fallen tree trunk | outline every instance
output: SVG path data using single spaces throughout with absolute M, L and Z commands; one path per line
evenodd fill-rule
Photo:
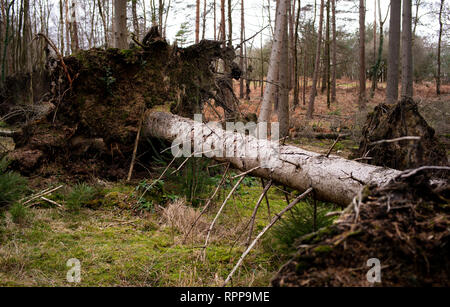
M 314 189 L 314 198 L 346 206 L 364 185 L 383 185 L 401 173 L 396 170 L 374 166 L 344 159 L 336 156 L 327 157 L 318 153 L 310 152 L 294 146 L 281 146 L 277 147 L 277 143 L 238 133 L 207 125 L 185 118 L 162 112 L 152 112 L 147 115 L 143 133 L 155 137 L 170 141 L 179 140 L 190 140 L 192 148 L 203 148 L 196 153 L 203 152 L 208 157 L 221 162 L 228 161 L 235 167 L 243 171 L 253 170 L 252 175 L 273 180 L 273 181 L 298 190 L 303 191 L 311 187 Z M 246 148 L 248 152 L 259 153 L 255 155 L 236 154 L 232 156 L 221 156 L 214 153 L 229 151 L 230 149 L 237 154 L 241 148 Z M 196 129 L 203 129 L 202 136 L 194 138 L 194 128 L 196 124 Z M 216 151 L 207 153 L 202 144 L 206 144 Z

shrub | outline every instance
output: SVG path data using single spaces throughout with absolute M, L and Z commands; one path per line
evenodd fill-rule
M 71 191 L 66 198 L 65 203 L 68 210 L 73 212 L 77 212 L 80 210 L 81 206 L 85 205 L 90 201 L 94 199 L 96 195 L 96 190 L 92 187 L 84 183 L 78 184 L 73 187 Z
M 10 207 L 9 212 L 11 214 L 12 220 L 14 223 L 19 224 L 23 224 L 25 221 L 28 214 L 27 208 L 22 204 L 20 203 L 15 203 Z
M 311 200 L 299 204 L 290 211 L 285 214 L 282 219 L 278 221 L 272 229 L 268 237 L 265 242 L 266 247 L 275 248 L 289 252 L 295 247 L 294 244 L 297 239 L 318 229 L 331 225 L 334 218 L 332 217 L 326 217 L 325 215 L 332 210 L 331 205 L 319 202 L 317 204 L 316 229 L 314 229 L 314 208 Z
M 8 161 L 4 158 L 0 162 L 0 207 L 10 205 L 22 197 L 27 190 L 27 182 L 25 178 L 16 173 L 12 172 L 5 172 L 8 165 Z

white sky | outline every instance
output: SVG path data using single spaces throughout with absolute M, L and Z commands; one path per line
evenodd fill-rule
M 268 25 L 268 13 L 267 6 L 269 0 L 245 0 L 245 17 L 246 37 L 250 37 L 259 31 L 264 26 Z M 354 32 L 358 30 L 358 10 L 359 0 L 337 0 L 337 26 L 343 28 L 349 32 Z M 193 3 L 191 9 L 184 10 L 180 13 L 172 9 L 169 15 L 167 34 L 170 41 L 174 40 L 176 34 L 180 27 L 181 23 L 189 21 L 192 26 L 195 22 L 195 0 L 186 0 Z M 427 14 L 419 20 L 426 25 L 418 25 L 417 34 L 430 37 L 435 36 L 438 28 L 437 18 L 431 14 Z M 240 38 L 240 15 L 241 11 L 240 0 L 233 0 L 233 34 L 234 38 Z M 366 24 L 373 23 L 374 15 L 375 0 L 366 0 Z M 213 14 L 211 11 L 207 17 L 207 24 L 206 39 L 213 39 Z M 383 19 L 388 10 L 390 0 L 380 0 Z M 264 40 L 270 39 L 270 30 L 269 27 L 262 33 Z M 314 0 L 301 0 L 302 7 L 308 4 L 314 6 Z M 275 17 L 275 0 L 270 0 L 272 9 L 271 18 Z M 217 0 L 217 23 L 220 19 L 220 0 Z M 429 7 L 422 7 L 419 12 L 419 16 L 429 12 Z M 255 37 L 255 44 L 259 46 L 260 36 Z M 389 16 L 385 24 L 385 30 L 388 29 L 389 21 Z M 194 41 L 194 34 L 192 31 L 190 41 Z M 311 18 L 313 13 L 308 13 L 306 18 Z M 427 0 L 427 4 L 436 0 Z M 316 0 L 318 7 L 321 0 Z M 415 9 L 413 6 L 413 16 L 415 16 Z M 353 13 L 345 13 L 342 11 L 350 11 Z M 208 0 L 210 4 L 214 0 Z M 378 12 L 377 14 L 377 23 L 378 21 Z

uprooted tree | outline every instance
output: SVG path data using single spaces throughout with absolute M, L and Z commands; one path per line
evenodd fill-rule
M 331 266 L 349 268 L 337 277 L 344 284 L 358 284 L 355 274 L 361 275 L 361 261 L 366 255 L 354 250 L 368 251 L 371 239 L 381 243 L 372 248 L 380 253 L 392 243 L 400 246 L 389 254 L 388 266 L 403 257 L 402 250 L 407 249 L 417 257 L 411 262 L 401 262 L 405 271 L 410 269 L 412 278 L 422 278 L 424 269 L 430 274 L 435 270 L 433 266 L 427 266 L 430 256 L 438 249 L 449 248 L 448 176 L 438 181 L 423 177 L 418 186 L 414 180 L 423 172 L 405 174 L 393 169 L 347 160 L 336 156 L 322 155 L 291 146 L 276 146 L 275 142 L 224 130 L 186 118 L 201 110 L 207 100 L 212 99 L 230 115 L 236 112 L 235 100 L 230 80 L 240 76 L 240 71 L 233 63 L 234 49 L 221 46 L 221 42 L 205 41 L 187 48 L 171 46 L 161 39 L 156 31 L 150 31 L 143 42 L 134 42 L 140 46 L 127 50 L 112 49 L 80 51 L 73 56 L 51 61 L 46 78 L 50 91 L 41 93 L 41 102 L 32 108 L 21 108 L 14 101 L 14 92 L 5 93 L 1 105 L 2 111 L 13 115 L 9 120 L 18 122 L 28 119 L 22 130 L 14 136 L 18 148 L 9 155 L 13 162 L 12 166 L 26 173 L 38 173 L 42 176 L 51 176 L 63 170 L 71 175 L 102 176 L 110 179 L 125 178 L 131 159 L 139 121 L 144 117 L 143 136 L 158 138 L 171 142 L 177 139 L 187 140 L 195 148 L 206 143 L 211 150 L 230 149 L 236 154 L 225 156 L 211 154 L 202 146 L 199 152 L 216 160 L 229 162 L 238 169 L 301 191 L 312 189 L 315 198 L 346 206 L 350 204 L 337 225 L 319 233 L 300 247 L 299 256 L 282 269 L 273 285 L 302 285 L 312 275 L 313 284 L 326 284 L 333 272 L 327 269 Z M 438 283 L 448 285 L 448 253 L 437 253 L 444 262 L 440 267 L 444 270 Z M 171 102 L 170 110 L 178 115 L 155 111 L 155 107 Z M 224 73 L 217 72 L 214 63 L 220 59 L 227 66 Z M 256 157 L 237 154 L 240 148 L 256 152 Z M 193 139 L 195 125 L 201 126 L 205 134 Z M 417 237 L 418 250 L 411 251 L 409 240 Z M 426 237 L 437 226 L 436 237 Z M 402 279 L 399 284 L 412 284 Z M 385 232 L 373 231 L 381 227 Z M 67 73 L 73 82 L 69 85 Z M 350 257 L 353 253 L 358 253 L 358 257 Z M 312 248 L 305 251 L 305 244 Z M 351 251 L 344 246 L 353 246 Z M 340 257 L 347 252 L 348 257 Z

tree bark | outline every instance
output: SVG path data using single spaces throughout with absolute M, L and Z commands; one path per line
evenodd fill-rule
M 337 73 L 337 47 L 336 26 L 336 0 L 332 0 L 332 54 L 332 74 L 331 95 L 331 102 L 335 102 L 336 100 L 336 91 L 337 83 L 336 85 Z
M 114 4 L 115 14 L 115 47 L 121 49 L 127 49 L 128 46 L 127 41 L 128 34 L 127 33 L 127 11 L 126 0 L 115 0 Z
M 413 98 L 413 66 L 412 43 L 412 0 L 403 0 L 403 7 L 402 30 L 402 97 Z
M 359 24 L 360 22 L 359 31 L 359 59 L 360 63 L 359 68 L 359 109 L 365 109 L 366 105 L 366 76 L 365 53 L 365 0 L 360 0 L 359 11 Z
M 132 9 L 133 23 L 133 27 L 135 34 L 139 41 L 140 37 L 139 24 L 138 20 L 137 11 L 137 0 L 132 0 Z
M 268 72 L 267 77 L 267 83 L 265 89 L 260 111 L 258 119 L 259 122 L 267 122 L 269 121 L 272 109 L 272 104 L 275 100 L 275 98 L 278 76 L 277 72 L 280 64 L 283 40 L 283 26 L 287 18 L 286 14 L 287 10 L 285 1 L 280 1 L 277 6 L 277 12 L 275 30 Z
M 317 91 L 317 83 L 319 75 L 320 67 L 321 44 L 322 36 L 323 23 L 324 11 L 324 0 L 321 0 L 320 8 L 319 27 L 317 44 L 316 51 L 316 56 L 312 84 L 309 101 L 307 113 L 307 119 L 313 119 L 314 107 L 315 98 Z
M 289 135 L 289 86 L 290 76 L 289 69 L 290 65 L 289 60 L 289 48 L 288 25 L 288 21 L 285 17 L 283 25 L 283 41 L 282 46 L 280 66 L 279 73 L 280 95 L 280 99 L 278 109 L 278 117 L 280 133 L 280 137 L 285 137 Z M 286 10 L 285 14 L 287 16 L 290 5 L 291 0 L 281 0 L 285 2 Z
M 398 99 L 399 65 L 400 43 L 400 30 L 401 8 L 401 1 L 397 0 L 391 0 L 390 26 L 389 27 L 389 44 L 388 67 L 387 78 L 386 101 L 389 104 L 395 104 Z
M 143 128 L 143 134 L 171 141 L 177 139 L 188 140 L 193 148 L 195 148 L 192 137 L 194 128 L 203 130 L 203 136 L 199 133 L 195 139 L 197 147 L 201 139 L 204 144 L 211 144 L 211 148 L 218 150 L 232 148 L 246 148 L 250 151 L 259 153 L 258 157 L 245 156 L 221 157 L 210 153 L 204 155 L 221 162 L 227 161 L 237 168 L 243 171 L 253 170 L 251 174 L 258 177 L 265 178 L 300 191 L 304 191 L 311 187 L 313 188 L 317 199 L 334 203 L 344 206 L 348 205 L 361 188 L 367 184 L 382 185 L 402 173 L 396 170 L 370 165 L 348 160 L 335 156 L 326 157 L 318 153 L 310 152 L 294 146 L 279 146 L 279 152 L 276 148 L 277 144 L 271 141 L 257 138 L 229 131 L 225 131 L 217 127 L 213 128 L 186 118 L 162 112 L 148 113 Z
M 245 30 L 244 32 L 245 27 L 245 23 L 244 4 L 244 0 L 241 0 L 241 33 L 240 42 L 241 40 L 240 47 L 240 64 L 241 70 L 244 70 L 244 50 Z M 242 99 L 244 98 L 244 78 L 240 77 L 240 87 L 239 98 Z
M 199 43 L 199 39 L 200 23 L 200 0 L 196 0 L 196 14 L 195 31 L 195 43 L 197 44 Z
M 441 95 L 440 85 L 441 87 L 441 47 L 442 43 L 443 25 L 442 17 L 444 5 L 444 0 L 441 0 L 440 6 L 439 17 L 439 22 L 440 26 L 439 31 L 438 48 L 437 57 L 437 65 L 436 86 L 436 91 L 437 95 Z

